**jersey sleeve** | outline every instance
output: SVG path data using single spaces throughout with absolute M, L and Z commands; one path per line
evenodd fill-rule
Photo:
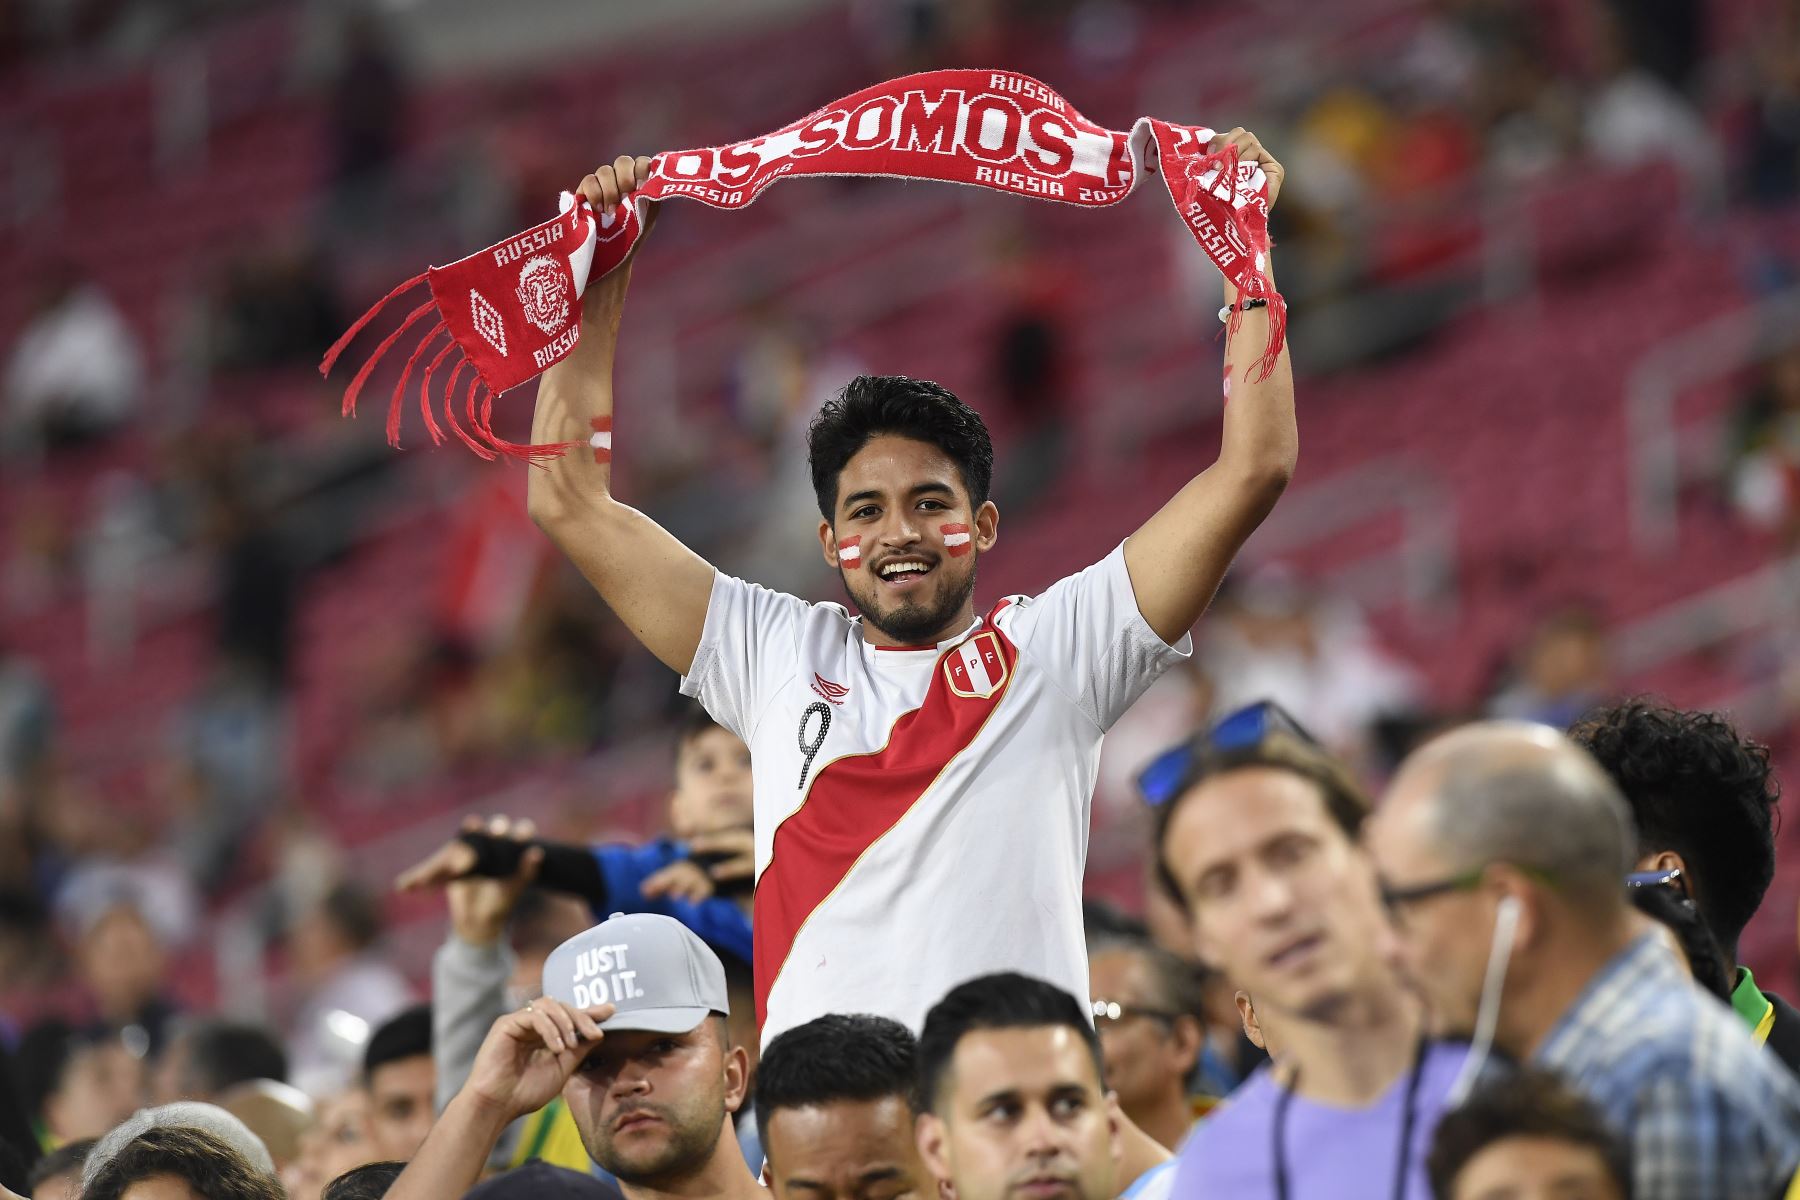
M 1102 561 L 1059 581 L 1039 596 L 1018 601 L 1003 628 L 1021 653 L 1049 676 L 1102 731 L 1108 730 L 1165 670 L 1192 654 L 1192 638 L 1186 634 L 1171 647 L 1142 618 L 1131 583 L 1121 544 Z
M 803 600 L 717 572 L 714 579 L 700 644 L 688 673 L 681 679 L 680 693 L 698 699 L 712 718 L 743 740 L 749 743 L 757 720 L 772 696 L 792 677 L 799 635 L 809 606 Z

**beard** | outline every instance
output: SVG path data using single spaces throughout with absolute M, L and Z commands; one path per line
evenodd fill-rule
M 688 1103 L 675 1108 L 658 1105 L 635 1106 L 655 1113 L 665 1124 L 670 1133 L 661 1145 L 622 1150 L 613 1140 L 609 1128 L 583 1140 L 595 1162 L 621 1182 L 640 1187 L 652 1187 L 693 1174 L 709 1161 L 723 1128 L 725 1114 L 722 1095 L 713 1103 Z
M 972 560 L 966 578 L 939 589 L 936 599 L 908 600 L 884 612 L 876 602 L 882 583 L 873 584 L 867 596 L 859 595 L 850 582 L 848 573 L 840 570 L 846 591 L 867 623 L 898 643 L 911 645 L 940 640 L 946 625 L 954 620 L 970 599 L 976 586 L 977 570 Z M 946 569 L 940 563 L 938 571 Z

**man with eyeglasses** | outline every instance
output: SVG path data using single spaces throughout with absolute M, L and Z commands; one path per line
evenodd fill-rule
M 1099 1035 L 1107 1082 L 1128 1119 L 1168 1150 L 1178 1150 L 1197 1117 L 1187 1094 L 1187 1084 L 1202 1051 L 1205 1035 L 1200 1016 L 1199 984 L 1190 966 L 1146 940 L 1116 935 L 1089 942 L 1089 966 L 1094 1024 Z
M 1271 1064 L 1257 1071 L 1185 1142 L 1172 1194 L 1250 1200 L 1332 1197 L 1336 1200 L 1429 1200 L 1425 1161 L 1433 1129 L 1466 1056 L 1464 1047 L 1432 1044 L 1425 1010 L 1384 957 L 1385 929 L 1374 874 L 1358 839 L 1369 801 L 1344 769 L 1275 706 L 1264 704 L 1227 717 L 1208 735 L 1154 762 L 1139 779 L 1146 799 L 1160 804 L 1157 844 L 1162 883 L 1187 906 L 1198 955 L 1254 998 L 1256 1020 L 1277 1052 Z
M 1395 925 L 1395 958 L 1449 1019 L 1476 1029 L 1478 1058 L 1489 1047 L 1558 1073 L 1599 1107 L 1631 1145 L 1636 1200 L 1753 1200 L 1782 1194 L 1800 1164 L 1800 1088 L 1776 1059 L 1764 1053 L 1726 1007 L 1696 989 L 1665 939 L 1636 919 L 1620 883 L 1636 857 L 1630 814 L 1615 785 L 1586 753 L 1548 726 L 1495 722 L 1464 727 L 1427 745 L 1406 760 L 1371 827 L 1370 842 Z

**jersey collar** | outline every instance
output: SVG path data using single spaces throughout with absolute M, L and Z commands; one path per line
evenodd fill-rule
M 959 644 L 981 628 L 985 619 L 977 614 L 968 627 L 959 634 L 934 644 L 887 646 L 876 645 L 863 638 L 863 644 L 867 649 L 881 653 L 927 653 L 938 654 Z M 860 615 L 856 619 L 860 638 L 863 625 Z

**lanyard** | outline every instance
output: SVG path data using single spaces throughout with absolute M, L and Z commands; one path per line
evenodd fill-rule
M 1392 1193 L 1393 1200 L 1404 1200 L 1407 1180 L 1411 1164 L 1413 1135 L 1416 1122 L 1416 1104 L 1427 1052 L 1427 1041 L 1422 1036 L 1417 1044 L 1406 1088 Z M 1291 1200 L 1285 1146 L 1285 1129 L 1289 1108 L 1299 1080 L 1298 1068 L 1277 1099 L 1273 1123 L 1273 1160 L 1277 1200 Z

